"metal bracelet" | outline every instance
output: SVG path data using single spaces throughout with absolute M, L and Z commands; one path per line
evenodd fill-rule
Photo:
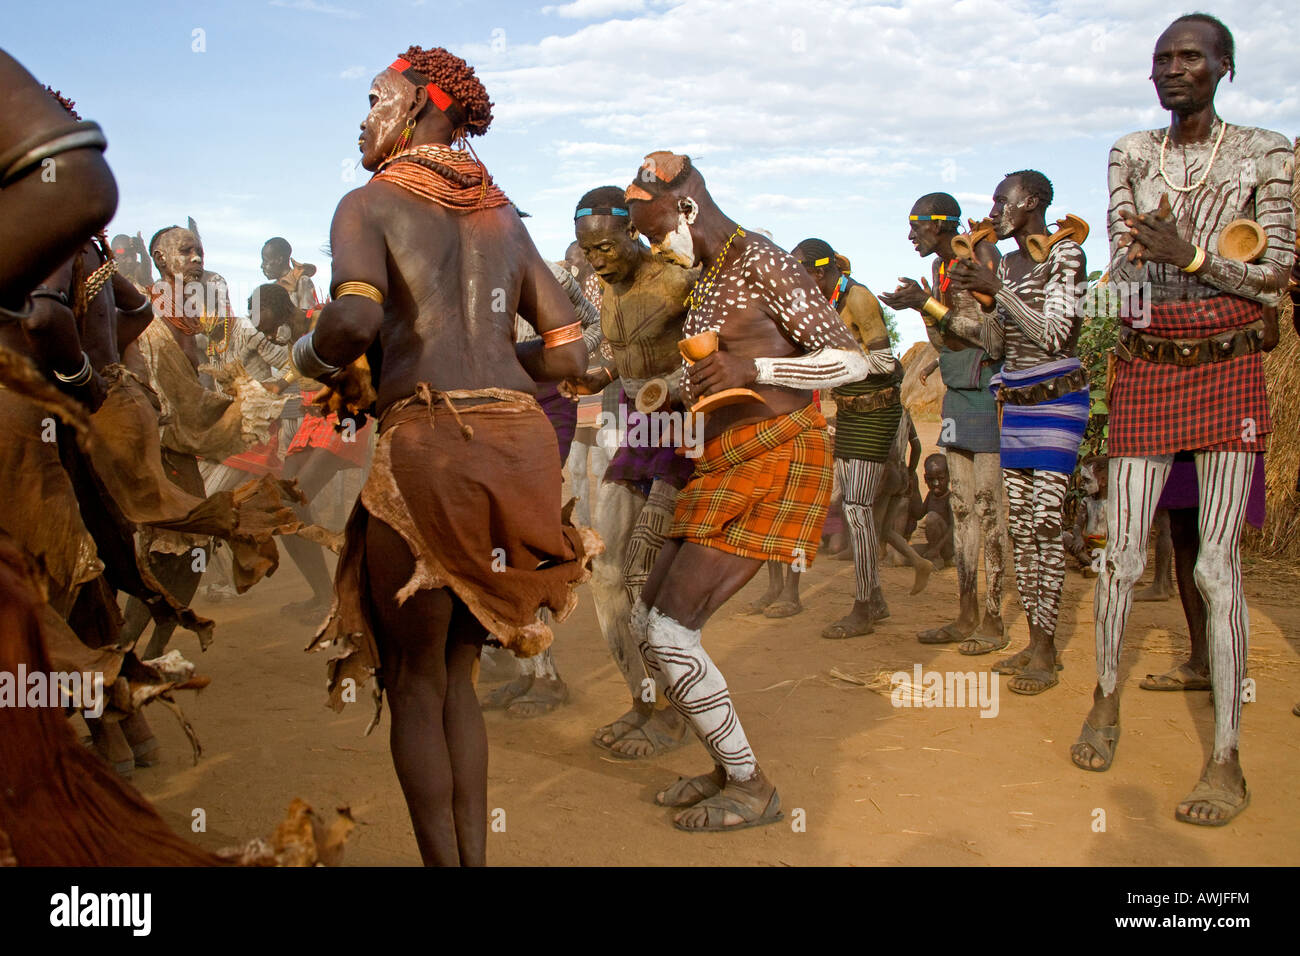
M 89 357 L 83 350 L 83 365 L 77 372 L 71 375 L 66 375 L 55 370 L 53 374 L 60 383 L 73 387 L 80 387 L 89 382 L 93 374 L 93 367 Z
M 134 316 L 142 314 L 148 310 L 151 310 L 153 303 L 151 298 L 145 294 L 142 304 L 133 309 L 129 310 L 119 309 L 120 314 L 128 316 Z
M 92 147 L 103 151 L 107 144 L 101 128 L 93 121 L 79 121 L 52 134 L 44 133 L 28 139 L 0 158 L 0 188 L 5 188 L 24 176 L 44 160 L 76 149 Z
M 58 302 L 62 305 L 70 308 L 71 304 L 66 292 L 62 290 L 50 288 L 42 285 L 33 290 L 30 295 L 33 299 L 38 298 L 48 298 Z
M 23 303 L 19 310 L 12 310 L 0 306 L 0 322 L 22 322 L 29 318 L 32 312 L 33 302 L 30 296 L 24 298 Z
M 292 353 L 292 362 L 295 369 L 305 378 L 319 380 L 321 376 L 337 373 L 341 367 L 327 364 L 320 358 L 315 349 L 312 340 L 314 333 L 310 332 L 303 336 L 295 343 Z

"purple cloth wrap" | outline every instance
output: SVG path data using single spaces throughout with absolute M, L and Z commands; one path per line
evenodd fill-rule
M 555 431 L 559 448 L 561 467 L 566 463 L 576 431 L 578 408 L 577 403 L 560 394 L 556 385 L 548 383 L 539 384 L 535 397 Z
M 1157 505 L 1158 508 L 1175 509 L 1199 508 L 1199 486 L 1194 460 L 1179 460 L 1175 459 Z M 1256 454 L 1252 479 L 1246 510 L 1246 522 L 1257 528 L 1262 528 L 1265 518 L 1265 485 L 1264 454 Z
M 695 460 L 675 453 L 674 447 L 627 447 L 625 435 L 617 451 L 611 459 L 603 477 L 603 481 L 621 481 L 643 489 L 656 479 L 663 479 L 679 490 L 686 485 L 694 471 Z M 620 391 L 620 414 L 626 417 L 630 427 L 640 413 L 628 407 L 626 392 Z

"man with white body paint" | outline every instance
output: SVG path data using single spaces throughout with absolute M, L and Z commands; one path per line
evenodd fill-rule
M 718 348 L 685 369 L 683 392 L 687 404 L 728 389 L 752 389 L 758 396 L 708 412 L 704 422 L 704 447 L 690 482 L 681 490 L 666 541 L 630 617 L 642 657 L 662 693 L 691 726 L 714 761 L 712 772 L 679 781 L 656 795 L 656 804 L 684 808 L 674 818 L 674 826 L 692 832 L 732 830 L 774 822 L 782 818 L 777 790 L 760 769 L 734 708 L 726 681 L 700 643 L 704 623 L 769 560 L 807 563 L 815 555 L 831 494 L 832 456 L 825 421 L 813 402 L 812 390 L 858 381 L 869 372 L 868 361 L 853 336 L 800 264 L 764 237 L 745 231 L 718 209 L 688 157 L 660 151 L 648 156 L 626 195 L 633 225 L 651 241 L 651 250 L 687 268 L 701 264 L 703 272 L 690 297 L 683 334 L 717 333 Z
M 1235 69 L 1232 34 L 1213 16 L 1194 14 L 1177 19 L 1155 43 L 1152 76 L 1162 107 L 1171 112 L 1168 129 L 1134 133 L 1121 138 L 1111 150 L 1109 227 L 1112 283 L 1151 283 L 1150 326 L 1122 329 L 1110 398 L 1108 528 L 1111 542 L 1095 592 L 1098 682 L 1093 705 L 1070 755 L 1080 769 L 1103 772 L 1110 766 L 1119 734 L 1118 661 L 1133 588 L 1142 573 L 1153 514 L 1176 454 L 1191 452 L 1200 488 L 1199 548 L 1194 577 L 1207 605 L 1211 679 L 1215 709 L 1214 747 L 1197 786 L 1175 811 L 1180 822 L 1212 826 L 1225 825 L 1248 805 L 1249 797 L 1238 754 L 1243 679 L 1246 667 L 1248 622 L 1240 571 L 1239 537 L 1255 463 L 1271 426 L 1260 355 L 1264 308 L 1279 303 L 1294 261 L 1293 158 L 1289 142 L 1277 132 L 1225 124 L 1214 112 L 1214 94 L 1221 79 Z M 1242 263 L 1216 253 L 1223 226 L 1242 217 L 1260 224 L 1268 244 L 1256 262 Z M 1163 196 L 1169 197 L 1173 215 L 1154 215 Z
M 678 492 L 692 474 L 693 460 L 677 453 L 671 442 L 651 442 L 633 407 L 625 413 L 627 429 L 607 427 L 620 411 L 616 405 L 602 430 L 618 434 L 618 446 L 596 490 L 592 518 L 606 550 L 594 560 L 592 586 L 598 620 L 613 659 L 628 687 L 631 705 L 625 713 L 595 731 L 592 743 L 619 759 L 648 759 L 680 746 L 688 738 L 685 724 L 664 698 L 655 695 L 629 625 L 630 613 L 657 559 L 673 516 Z M 585 193 L 575 208 L 575 234 L 580 253 L 599 279 L 600 323 L 610 354 L 610 363 L 581 383 L 590 392 L 619 379 L 622 405 L 632 407 L 641 388 L 654 378 L 667 384 L 668 399 L 661 412 L 680 402 L 681 359 L 678 350 L 686 308 L 683 302 L 699 276 L 698 271 L 654 258 L 632 225 L 622 188 L 604 185 Z

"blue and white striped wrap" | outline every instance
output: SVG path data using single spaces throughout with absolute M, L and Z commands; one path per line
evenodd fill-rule
M 1079 447 L 1088 421 L 1090 405 L 1089 391 L 1086 387 L 1060 397 L 1034 405 L 1003 404 L 1001 426 L 1001 464 L 1003 468 L 1032 469 L 1072 474 L 1076 464 Z M 991 380 L 990 388 L 995 392 L 1000 387 L 1017 388 L 1051 380 L 1081 367 L 1079 359 L 1070 357 L 1015 371 L 1004 369 Z

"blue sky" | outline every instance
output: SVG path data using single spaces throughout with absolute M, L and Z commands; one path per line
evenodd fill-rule
M 1094 226 L 1086 248 L 1091 268 L 1104 268 L 1105 165 L 1108 147 L 1122 132 L 1165 125 L 1148 78 L 1151 46 L 1164 25 L 1191 7 L 1129 0 L 902 0 L 892 3 L 807 0 L 577 0 L 567 3 L 316 0 L 241 0 L 228 3 L 45 3 L 6 10 L 6 50 L 105 128 L 122 199 L 110 231 L 145 234 L 193 215 L 203 235 L 208 266 L 243 287 L 258 280 L 259 247 L 271 234 L 288 237 L 297 257 L 329 268 L 321 249 L 337 199 L 364 181 L 355 144 L 371 77 L 410 44 L 446 47 L 474 64 L 496 105 L 493 129 L 473 145 L 507 194 L 534 217 L 526 221 L 543 256 L 558 258 L 571 238 L 573 204 L 588 187 L 629 183 L 644 153 L 663 148 L 691 153 L 724 211 L 748 227 L 768 229 L 786 249 L 808 236 L 821 236 L 852 259 L 854 276 L 879 292 L 924 269 L 906 240 L 906 212 L 917 195 L 940 189 L 956 194 L 966 215 L 983 216 L 1000 175 L 1024 167 L 1045 171 L 1057 189 L 1051 219 L 1073 211 Z M 1219 113 L 1230 121 L 1300 134 L 1299 32 L 1289 2 L 1233 0 L 1208 5 L 1237 35 L 1238 76 L 1219 90 Z M 904 345 L 922 337 L 920 319 L 909 313 L 899 316 Z

